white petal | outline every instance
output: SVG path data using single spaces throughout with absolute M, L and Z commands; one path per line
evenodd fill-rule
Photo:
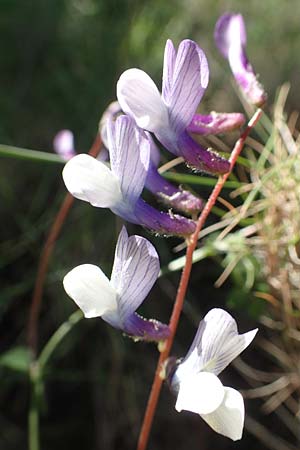
M 223 400 L 225 391 L 221 381 L 214 374 L 207 372 L 200 372 L 200 373 L 186 377 L 180 384 L 177 400 L 175 407 L 177 411 L 185 410 L 200 414 L 208 414 L 213 412 L 220 406 Z
M 129 237 L 124 226 L 119 236 L 116 250 L 114 263 L 111 278 L 111 283 L 118 293 L 118 299 L 120 316 L 123 321 L 137 309 L 148 294 L 158 276 L 160 268 L 158 255 L 154 247 L 147 239 L 136 235 Z
M 110 282 L 99 267 L 89 264 L 84 264 L 74 268 L 64 277 L 63 284 L 66 292 L 75 302 L 83 312 L 86 318 L 98 317 L 108 312 L 112 312 L 117 310 L 116 291 L 111 285 Z
M 209 371 L 217 375 L 251 343 L 257 332 L 257 328 L 244 334 L 238 334 L 237 326 L 236 322 L 230 314 L 221 309 L 215 308 L 210 311 L 199 324 L 198 330 L 191 347 L 186 357 L 182 363 L 182 371 L 188 369 L 189 372 L 204 370 Z
M 222 403 L 217 410 L 209 414 L 201 414 L 201 416 L 210 426 L 213 430 L 235 441 L 241 439 L 244 425 L 244 403 L 241 394 L 237 391 L 231 388 L 225 387 L 225 395 Z
M 63 170 L 63 177 L 66 187 L 73 196 L 77 198 L 88 202 L 97 207 L 107 207 L 109 208 L 117 206 L 122 201 L 122 197 L 118 180 L 105 164 L 86 154 L 80 154 L 71 159 L 65 166 Z
M 138 126 L 143 129 L 153 132 L 158 132 L 168 126 L 168 111 L 154 82 L 144 71 L 137 69 L 129 69 L 122 74 L 117 84 L 117 97 L 123 111 L 134 118 Z

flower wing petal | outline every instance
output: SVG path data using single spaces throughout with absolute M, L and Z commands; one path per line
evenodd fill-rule
M 241 394 L 234 389 L 225 386 L 225 395 L 222 403 L 215 411 L 209 414 L 200 414 L 201 416 L 213 430 L 235 441 L 241 439 L 244 425 L 244 402 Z
M 189 125 L 208 84 L 209 74 L 208 63 L 204 52 L 200 49 L 196 43 L 190 40 L 183 40 L 179 46 L 171 81 L 170 79 L 172 74 L 168 73 L 168 77 L 165 77 L 164 94 L 164 100 L 168 108 L 171 125 L 176 134 L 179 134 Z
M 67 293 L 75 302 L 83 312 L 86 318 L 98 317 L 105 313 L 117 310 L 116 292 L 108 279 L 99 267 L 89 264 L 83 264 L 72 269 L 64 278 L 63 282 L 64 288 Z
M 152 132 L 156 132 L 168 126 L 168 111 L 154 82 L 145 72 L 139 69 L 133 68 L 125 71 L 121 76 L 117 83 L 117 97 L 123 111 L 135 119 L 137 125 L 141 128 Z
M 105 164 L 86 154 L 80 154 L 68 161 L 63 170 L 63 176 L 64 182 L 69 192 L 75 197 L 88 202 L 97 207 L 113 207 L 122 202 L 122 197 L 118 180 Z
M 216 375 L 208 372 L 199 372 L 201 373 L 191 375 L 186 377 L 180 382 L 178 395 L 175 407 L 177 411 L 185 410 L 200 414 L 209 414 L 216 410 L 222 403 L 224 396 L 224 388 L 221 382 Z
M 107 133 L 110 156 L 111 168 L 113 173 L 119 181 L 123 198 L 132 205 L 136 202 L 142 191 L 146 180 L 150 157 L 150 143 L 146 135 L 142 130 L 138 129 L 133 120 L 129 116 L 122 115 L 117 118 L 115 123 L 109 121 L 107 125 Z
M 123 321 L 136 310 L 148 294 L 158 276 L 160 268 L 158 255 L 154 247 L 147 239 L 135 235 L 128 238 L 126 230 L 124 226 L 119 237 L 116 249 L 114 262 L 111 279 L 111 283 L 118 293 L 118 299 L 120 315 Z
M 210 311 L 200 323 L 195 337 L 191 347 L 185 359 L 181 365 L 184 369 L 185 364 L 191 371 L 192 366 L 196 370 L 207 370 L 217 375 L 251 343 L 257 332 L 257 328 L 244 334 L 238 334 L 237 326 L 236 322 L 230 314 L 220 308 L 215 308 Z

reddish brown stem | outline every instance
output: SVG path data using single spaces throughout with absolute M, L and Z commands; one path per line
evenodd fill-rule
M 230 162 L 230 171 L 224 175 L 220 177 L 213 190 L 197 222 L 196 230 L 189 240 L 186 252 L 186 258 L 185 265 L 182 272 L 180 281 L 169 325 L 171 332 L 170 337 L 165 341 L 165 346 L 159 357 L 153 382 L 146 409 L 141 429 L 137 446 L 137 450 L 145 450 L 147 446 L 152 425 L 163 381 L 161 374 L 162 369 L 165 362 L 169 356 L 176 332 L 189 280 L 192 267 L 192 257 L 198 241 L 198 236 L 222 189 L 235 164 L 247 137 L 252 129 L 261 117 L 262 110 L 258 109 L 249 122 L 246 128 L 236 143 L 229 160 Z
M 45 280 L 49 263 L 49 261 L 53 251 L 55 243 L 71 207 L 75 199 L 69 194 L 67 194 L 64 199 L 51 227 L 45 242 L 40 256 L 36 279 L 30 307 L 28 323 L 28 345 L 31 350 L 34 358 L 36 357 L 37 351 L 38 322 L 42 299 Z M 101 139 L 98 133 L 90 149 L 89 154 L 95 157 L 98 155 L 101 145 Z

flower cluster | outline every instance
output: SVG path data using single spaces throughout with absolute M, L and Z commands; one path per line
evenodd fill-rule
M 188 166 L 195 170 L 220 175 L 229 172 L 230 162 L 212 149 L 201 146 L 191 135 L 221 134 L 240 127 L 246 122 L 242 113 L 223 113 L 211 112 L 206 115 L 197 113 L 197 109 L 207 87 L 209 79 L 208 63 L 204 52 L 194 41 L 186 39 L 180 43 L 177 50 L 169 39 L 165 48 L 161 94 L 148 74 L 137 68 L 126 70 L 117 81 L 117 102 L 113 102 L 106 111 L 100 123 L 100 135 L 109 155 L 109 164 L 102 158 L 94 158 L 85 154 L 75 154 L 73 134 L 67 130 L 62 130 L 54 140 L 54 148 L 67 162 L 63 171 L 63 177 L 66 187 L 73 196 L 100 208 L 109 208 L 112 212 L 130 223 L 141 225 L 161 235 L 173 235 L 187 238 L 196 230 L 196 223 L 189 216 L 195 217 L 203 207 L 203 201 L 192 193 L 167 181 L 159 172 L 160 153 L 155 140 L 173 154 L 182 157 Z M 152 244 L 145 238 L 138 236 L 129 237 L 124 226 L 118 238 L 111 278 L 107 278 L 100 268 L 91 264 L 84 264 L 74 268 L 64 277 L 64 289 L 82 310 L 86 318 L 98 317 L 137 340 L 160 341 L 167 339 L 171 333 L 168 326 L 156 320 L 146 320 L 135 312 L 148 294 L 159 274 L 159 258 Z M 183 361 L 169 364 L 169 381 L 172 389 L 177 395 L 176 409 L 196 412 L 216 431 L 235 440 L 241 437 L 244 418 L 244 406 L 242 396 L 234 389 L 223 386 L 217 375 L 251 343 L 257 330 L 239 335 L 235 321 L 229 314 L 219 308 L 209 312 L 200 324 L 192 346 Z M 228 59 L 236 80 L 250 102 L 261 106 L 266 97 L 245 55 L 246 38 L 243 20 L 240 15 L 226 14 L 218 20 L 215 33 L 216 42 L 222 54 Z M 169 208 L 167 212 L 154 208 L 143 199 L 143 190 L 148 190 Z

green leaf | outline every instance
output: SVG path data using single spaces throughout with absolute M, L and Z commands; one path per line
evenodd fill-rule
M 28 348 L 19 346 L 20 347 L 15 347 L 2 354 L 0 357 L 0 366 L 8 368 L 15 371 L 22 372 L 29 372 L 29 366 L 31 361 L 31 357 L 30 352 Z

